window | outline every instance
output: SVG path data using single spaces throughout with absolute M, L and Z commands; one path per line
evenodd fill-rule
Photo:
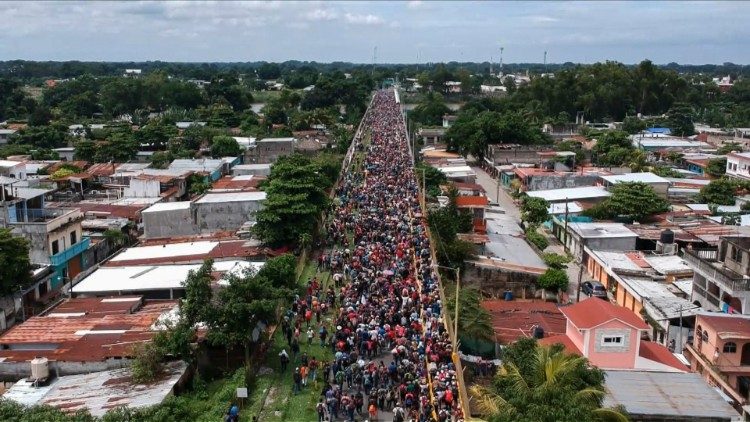
M 623 337 L 621 336 L 603 336 L 602 340 L 602 344 L 606 346 L 619 346 L 623 344 Z
M 701 337 L 702 341 L 707 342 L 708 340 L 708 334 L 706 330 L 704 330 L 701 335 Z
M 77 233 L 74 231 L 73 230 L 70 234 L 70 244 L 73 245 L 77 243 Z
M 731 260 L 732 260 L 736 262 L 740 262 L 741 260 L 741 256 L 739 248 L 738 248 L 733 245 L 731 245 Z
M 736 353 L 737 346 L 736 343 L 732 342 L 728 342 L 724 344 L 723 348 L 723 352 L 726 353 Z
M 59 253 L 59 242 L 60 241 L 56 240 L 52 242 L 52 255 Z

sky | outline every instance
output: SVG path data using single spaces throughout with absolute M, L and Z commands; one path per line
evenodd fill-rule
M 593 2 L 434 2 L 430 1 L 376 2 L 231 2 L 227 1 L 103 2 L 2 2 L 0 6 L 3 27 L 0 31 L 0 60 L 169 61 L 198 62 L 314 60 L 320 62 L 343 61 L 372 64 L 377 46 L 376 63 L 420 63 L 458 61 L 499 61 L 501 46 L 505 63 L 542 62 L 546 50 L 548 63 L 578 62 L 585 63 L 609 60 L 635 64 L 646 58 L 660 64 L 750 63 L 750 24 L 750 2 L 739 1 L 721 2 Z

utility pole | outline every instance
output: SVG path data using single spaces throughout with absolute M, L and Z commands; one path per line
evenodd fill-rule
M 683 337 L 683 324 L 682 315 L 683 309 L 682 305 L 680 305 L 679 310 L 679 329 L 680 327 L 679 334 L 679 343 L 678 341 L 679 352 L 682 353 L 683 349 L 682 339 Z
M 577 287 L 576 302 L 580 302 L 581 286 L 583 270 L 583 262 L 579 263 L 579 270 Z
M 454 344 L 457 350 L 458 348 L 458 327 L 459 309 L 460 303 L 459 299 L 460 281 L 460 268 L 455 268 L 456 278 L 455 306 L 454 327 Z
M 499 69 L 500 74 L 503 74 L 503 55 L 504 47 L 501 46 L 500 49 L 500 63 L 499 61 L 500 71 Z
M 544 63 L 545 75 L 547 72 L 547 52 L 545 49 L 544 54 Z
M 566 196 L 565 203 L 565 214 L 563 242 L 564 246 L 564 251 L 569 252 L 567 243 L 568 231 L 569 210 L 568 205 L 568 199 Z

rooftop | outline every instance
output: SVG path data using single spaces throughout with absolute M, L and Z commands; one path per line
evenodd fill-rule
M 276 138 L 264 138 L 256 141 L 256 143 L 262 143 L 281 142 L 294 142 L 296 138 L 290 137 L 278 137 Z
M 208 193 L 196 201 L 196 204 L 216 203 L 241 202 L 262 201 L 266 199 L 266 192 L 258 191 L 251 191 L 249 192 L 216 193 Z
M 568 228 L 583 238 L 589 239 L 596 238 L 631 237 L 636 238 L 638 235 L 626 227 L 621 223 L 599 222 L 582 222 L 578 223 L 568 223 Z
M 550 202 L 567 201 L 571 201 L 596 198 L 605 198 L 611 195 L 605 188 L 598 186 L 587 186 L 585 187 L 569 188 L 561 189 L 543 190 L 531 191 L 527 192 L 528 196 L 541 198 Z
M 96 417 L 100 417 L 113 408 L 124 406 L 131 408 L 136 408 L 152 406 L 160 403 L 173 392 L 175 386 L 185 373 L 187 365 L 181 362 L 173 362 L 166 365 L 164 375 L 154 382 L 147 384 L 138 384 L 132 382 L 130 369 L 119 369 L 108 371 L 94 372 L 87 374 L 63 376 L 53 379 L 49 385 L 40 387 L 25 379 L 21 380 L 10 388 L 2 397 L 27 406 L 46 405 L 60 408 L 67 412 L 73 412 L 84 409 Z
M 703 380 L 700 374 L 694 373 L 639 371 L 605 371 L 606 377 L 605 388 L 607 392 L 602 406 L 606 407 L 623 405 L 628 413 L 635 415 L 645 415 L 658 416 L 667 420 L 671 417 L 697 418 L 701 417 L 719 421 L 728 421 L 738 416 L 736 411 L 712 388 Z
M 664 183 L 668 184 L 670 182 L 668 180 L 653 173 L 649 172 L 643 172 L 639 173 L 631 173 L 616 175 L 602 176 L 602 179 L 610 183 L 631 182 L 656 183 Z
M 177 306 L 177 301 L 146 301 L 140 296 L 122 296 L 111 298 L 82 298 L 68 299 L 45 314 L 32 317 L 20 324 L 13 327 L 0 337 L 0 361 L 26 361 L 35 357 L 46 357 L 53 361 L 99 361 L 109 358 L 130 356 L 132 346 L 136 343 L 150 340 L 157 330 L 153 325 L 161 316 L 170 312 Z
M 105 266 L 101 267 L 82 280 L 72 288 L 73 294 L 117 294 L 121 292 L 138 292 L 158 290 L 183 289 L 182 284 L 191 270 L 196 270 L 200 269 L 200 264 L 180 264 L 176 265 L 143 265 L 121 266 Z M 262 267 L 263 262 L 250 262 L 243 260 L 230 260 L 214 262 L 214 271 L 218 273 L 228 273 L 241 274 L 245 269 Z
M 106 267 L 118 266 L 147 265 L 177 263 L 200 263 L 207 258 L 218 260 L 224 258 L 246 258 L 258 256 L 261 252 L 259 247 L 252 241 L 238 240 L 217 241 L 213 240 L 200 240 L 196 241 L 177 242 L 154 245 L 132 247 L 124 250 L 105 263 Z
M 457 207 L 462 208 L 481 208 L 486 207 L 489 203 L 487 197 L 483 196 L 458 196 L 456 199 L 456 203 Z
M 589 298 L 569 306 L 560 308 L 561 312 L 579 329 L 591 329 L 612 320 L 618 320 L 637 329 L 644 330 L 648 330 L 649 326 L 641 319 L 629 309 L 613 304 L 607 301 L 596 298 Z
M 531 337 L 534 326 L 540 326 L 544 331 L 545 336 L 552 336 L 566 333 L 566 319 L 555 304 L 550 302 L 531 302 L 495 300 L 482 301 L 481 306 L 489 312 L 492 318 L 492 322 L 496 337 L 501 344 L 509 344 L 520 338 Z
M 143 210 L 141 214 L 152 213 L 179 210 L 190 209 L 191 203 L 190 201 L 179 201 L 177 202 L 158 202 Z
M 702 323 L 713 328 L 721 339 L 741 338 L 746 339 L 750 339 L 750 317 L 744 315 L 702 312 L 698 316 Z
M 551 215 L 558 215 L 568 213 L 573 214 L 582 212 L 583 210 L 582 206 L 577 202 L 567 202 L 565 203 L 555 203 L 551 204 L 548 208 L 548 213 Z

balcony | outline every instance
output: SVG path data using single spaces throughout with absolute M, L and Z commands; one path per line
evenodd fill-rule
M 724 268 L 723 263 L 717 260 L 718 256 L 718 251 L 714 249 L 694 249 L 685 251 L 683 258 L 694 270 L 706 278 L 719 284 L 723 289 L 731 292 L 746 291 L 750 291 L 750 279 L 743 278 L 738 274 L 728 269 Z
M 69 260 L 80 254 L 84 251 L 87 250 L 90 245 L 90 239 L 87 237 L 83 237 L 80 242 L 73 245 L 61 252 L 50 257 L 51 263 L 56 267 L 62 266 L 66 264 Z

